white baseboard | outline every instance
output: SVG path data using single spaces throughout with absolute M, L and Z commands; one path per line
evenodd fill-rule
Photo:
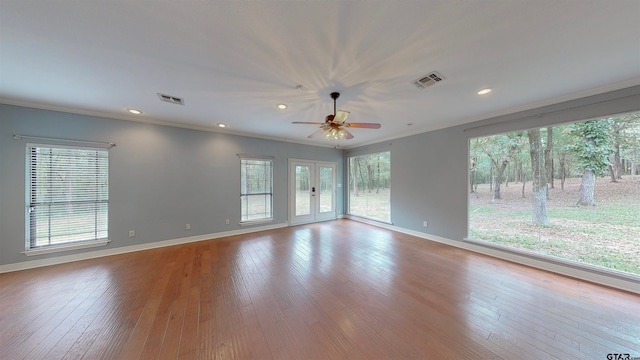
M 510 261 L 582 280 L 599 284 L 635 293 L 640 294 L 640 282 L 633 279 L 610 274 L 594 269 L 582 268 L 578 265 L 563 264 L 500 249 L 494 246 L 483 246 L 482 244 L 468 241 L 459 241 L 411 230 L 388 224 L 348 215 L 342 215 L 338 217 L 364 223 L 421 238 Z M 281 228 L 289 226 L 286 222 L 285 223 L 262 226 L 188 237 L 94 251 L 77 254 L 61 256 L 51 258 L 0 265 L 0 273 L 16 271 L 114 255 L 207 240 L 217 239 L 225 237 Z
M 164 247 L 207 240 L 217 239 L 225 237 L 281 228 L 289 226 L 286 222 L 285 223 L 254 227 L 222 232 L 200 235 L 182 238 L 166 240 L 162 241 L 114 248 L 69 255 L 60 256 L 49 258 L 2 265 L 0 265 L 0 273 L 10 272 L 35 268 L 78 261 L 138 251 Z
M 386 224 L 347 215 L 344 218 L 361 222 L 421 238 L 479 253 L 559 274 L 582 280 L 607 286 L 638 294 L 640 294 L 640 281 L 631 278 L 634 276 L 627 276 L 623 274 L 608 274 L 608 271 L 593 268 L 587 265 L 576 264 L 562 261 L 552 261 L 533 256 L 525 253 L 520 254 L 516 251 L 501 249 L 497 246 L 485 246 L 478 242 L 466 241 L 459 241 L 433 235 Z

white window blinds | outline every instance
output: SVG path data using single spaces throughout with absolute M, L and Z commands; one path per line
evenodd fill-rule
M 108 180 L 108 151 L 104 149 L 97 149 L 27 144 L 27 163 L 29 175 L 28 184 L 28 221 L 27 248 L 31 249 L 63 244 L 94 240 L 108 239 L 108 205 L 109 201 Z

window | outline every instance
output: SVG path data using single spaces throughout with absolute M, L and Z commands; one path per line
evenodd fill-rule
M 512 248 L 546 257 L 640 275 L 640 244 L 638 237 L 640 210 L 640 112 L 528 130 L 469 139 L 469 238 Z
M 349 159 L 349 214 L 387 222 L 391 222 L 390 197 L 390 151 L 351 157 Z
M 273 193 L 272 180 L 273 174 L 272 170 L 274 162 L 270 159 L 241 158 L 241 223 L 267 221 L 272 220 L 272 203 Z
M 104 149 L 97 149 L 27 144 L 27 166 L 28 170 L 27 187 L 27 215 L 28 221 L 26 250 L 108 239 L 108 207 L 109 203 L 108 184 L 108 151 Z

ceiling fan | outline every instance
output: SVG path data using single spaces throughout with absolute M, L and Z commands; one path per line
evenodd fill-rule
M 319 130 L 308 136 L 308 138 L 311 138 L 326 131 L 325 138 L 330 140 L 351 139 L 355 137 L 345 128 L 358 128 L 379 129 L 382 125 L 378 123 L 348 123 L 346 120 L 350 113 L 349 111 L 341 110 L 336 111 L 336 101 L 341 94 L 337 92 L 332 92 L 330 95 L 334 102 L 334 113 L 326 116 L 325 122 L 293 122 L 293 124 L 305 124 L 320 125 L 320 130 Z

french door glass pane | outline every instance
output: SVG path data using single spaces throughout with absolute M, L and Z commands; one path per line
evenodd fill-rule
M 329 212 L 333 211 L 332 204 L 333 206 L 333 168 L 329 167 L 320 167 L 320 184 L 319 193 L 320 209 L 320 213 Z
M 295 170 L 296 172 L 296 177 L 295 181 L 296 185 L 295 202 L 295 216 L 307 215 L 311 213 L 311 197 L 310 174 L 310 170 L 309 166 L 303 166 L 297 165 Z

